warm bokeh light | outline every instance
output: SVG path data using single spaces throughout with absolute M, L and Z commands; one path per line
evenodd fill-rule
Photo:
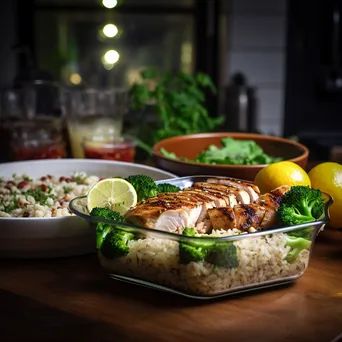
M 118 52 L 114 50 L 108 50 L 104 55 L 103 57 L 105 62 L 108 64 L 114 64 L 118 61 L 120 56 Z
M 102 0 L 102 2 L 103 6 L 110 9 L 115 7 L 117 4 L 117 0 Z
M 106 24 L 103 28 L 103 34 L 107 37 L 112 38 L 116 36 L 118 32 L 118 28 L 113 24 Z
M 77 85 L 79 85 L 80 84 L 82 80 L 81 76 L 77 73 L 73 73 L 69 76 L 69 80 L 72 84 Z

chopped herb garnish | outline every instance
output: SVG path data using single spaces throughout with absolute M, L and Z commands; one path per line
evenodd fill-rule
M 13 200 L 13 204 L 9 206 L 5 207 L 4 211 L 7 213 L 10 213 L 11 211 L 19 208 L 19 200 L 15 198 Z
M 72 188 L 70 187 L 65 187 L 67 186 L 63 187 L 64 193 L 67 194 L 72 191 Z
M 82 184 L 85 178 L 81 176 L 74 176 L 74 181 L 78 184 Z
M 41 189 L 43 188 L 38 188 L 34 190 L 30 189 L 25 192 L 22 193 L 23 195 L 28 196 L 32 196 L 36 202 L 40 203 L 42 205 L 48 205 L 47 202 L 46 202 L 49 197 L 54 198 L 54 195 L 49 193 L 51 190 L 51 188 L 48 188 L 49 192 L 45 192 Z

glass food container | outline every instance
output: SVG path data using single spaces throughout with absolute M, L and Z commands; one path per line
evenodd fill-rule
M 122 231 L 131 233 L 134 238 L 128 243 L 129 251 L 125 256 L 117 257 L 105 257 L 99 248 L 98 255 L 100 264 L 108 273 L 111 278 L 199 299 L 209 299 L 252 290 L 280 285 L 293 282 L 303 275 L 308 266 L 316 236 L 323 229 L 329 218 L 328 210 L 333 201 L 329 195 L 323 193 L 325 204 L 324 213 L 320 219 L 313 222 L 287 227 L 282 227 L 251 233 L 235 234 L 221 231 L 207 238 L 199 237 L 190 237 L 178 234 L 135 226 L 125 223 L 110 221 L 89 215 L 86 196 L 73 199 L 70 203 L 70 209 L 77 215 L 93 223 L 95 227 L 98 222 L 110 224 L 112 232 Z M 182 243 L 195 244 L 199 242 L 214 244 L 221 248 L 219 253 L 213 253 L 207 261 L 189 262 L 180 261 L 180 247 Z M 212 176 L 193 176 L 160 181 L 155 183 L 171 183 L 182 188 L 189 187 L 195 182 L 203 181 Z M 303 243 L 301 252 L 297 253 L 294 234 L 305 229 L 308 234 Z

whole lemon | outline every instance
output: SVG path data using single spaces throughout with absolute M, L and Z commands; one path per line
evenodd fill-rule
M 305 170 L 297 164 L 293 162 L 287 161 L 275 162 L 277 163 L 270 164 L 259 171 L 255 177 L 254 182 L 259 188 L 262 194 L 270 191 L 282 185 L 290 185 L 288 186 L 300 185 L 311 186 L 311 182 L 309 177 Z
M 330 219 L 329 226 L 336 228 L 342 228 L 342 165 L 334 162 L 325 162 L 317 165 L 310 170 L 308 174 L 310 178 L 313 188 L 317 188 L 333 197 L 334 202 L 329 209 Z

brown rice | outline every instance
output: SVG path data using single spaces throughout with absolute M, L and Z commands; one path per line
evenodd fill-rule
M 294 263 L 287 263 L 286 257 L 290 249 L 286 244 L 286 234 L 282 233 L 252 237 L 234 241 L 237 250 L 239 263 L 238 267 L 230 269 L 216 267 L 208 262 L 192 262 L 186 265 L 179 264 L 179 243 L 175 241 L 149 237 L 129 242 L 130 251 L 127 256 L 112 260 L 106 259 L 99 251 L 99 258 L 103 267 L 112 274 L 123 275 L 141 279 L 166 286 L 192 294 L 203 295 L 213 295 L 223 293 L 231 289 L 251 285 L 255 285 L 265 282 L 295 276 L 300 276 L 306 269 L 309 259 L 309 250 L 303 250 Z M 236 230 L 214 231 L 212 235 L 222 236 L 238 234 Z

